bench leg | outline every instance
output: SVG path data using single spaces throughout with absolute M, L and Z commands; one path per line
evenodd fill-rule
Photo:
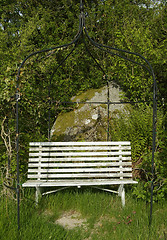
M 125 191 L 124 186 L 125 185 L 121 184 L 118 189 L 118 196 L 122 197 L 121 198 L 123 208 L 125 205 Z
M 42 189 L 38 186 L 36 186 L 36 190 L 35 197 L 36 204 L 38 204 L 39 200 L 39 199 L 42 195 Z

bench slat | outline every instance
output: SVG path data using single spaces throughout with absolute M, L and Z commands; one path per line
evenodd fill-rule
M 103 166 L 101 167 L 110 166 L 123 166 L 132 165 L 132 163 L 130 162 L 111 162 L 103 163 L 105 162 L 89 163 L 78 163 L 72 162 L 74 163 L 29 163 L 28 167 L 44 167 L 48 168 L 55 167 L 72 167 L 70 168 L 77 167 L 98 167 Z
M 129 184 L 134 184 L 138 183 L 138 182 L 131 179 L 116 180 L 98 179 L 85 179 L 83 180 L 55 180 L 57 181 L 53 180 L 28 180 L 25 184 L 24 182 L 23 187 L 34 187 L 38 186 L 43 187 L 56 187 L 73 186 L 93 186 L 108 185 L 112 185 Z
M 42 150 L 41 148 L 37 146 L 38 147 L 32 147 L 28 150 L 31 151 L 40 151 L 38 150 L 47 151 L 89 151 L 87 150 L 92 151 L 103 150 L 107 151 L 110 150 L 108 151 L 115 150 L 131 150 L 131 146 L 120 146 L 122 147 L 116 146 L 92 146 L 94 147 L 90 146 L 82 147 L 81 146 L 75 147 L 52 147 L 48 146 L 42 147 Z
M 71 162 L 76 161 L 74 162 L 80 161 L 78 162 L 82 161 L 86 161 L 84 162 L 91 161 L 89 162 L 94 161 L 100 161 L 100 162 L 104 161 L 108 162 L 109 161 L 116 161 L 120 160 L 120 159 L 119 155 L 118 157 L 81 157 L 69 158 L 71 157 L 64 158 L 66 157 L 60 158 L 53 158 L 55 157 L 48 158 L 44 158 L 44 157 L 40 159 L 41 162 Z M 35 158 L 29 158 L 29 162 L 39 162 L 39 159 L 38 157 L 33 157 Z M 122 161 L 132 160 L 131 159 L 131 157 L 129 156 L 127 157 L 122 157 Z
M 43 156 L 47 157 L 52 156 L 50 157 L 55 156 L 63 156 L 61 157 L 66 156 L 115 156 L 113 155 L 117 156 L 120 155 L 120 152 L 54 152 L 56 153 L 50 152 L 44 152 L 38 153 L 40 152 L 36 153 L 33 152 L 29 153 L 29 156 Z M 129 155 L 132 153 L 128 151 L 129 152 L 121 152 L 121 155 Z
M 115 145 L 130 145 L 130 141 L 116 141 L 114 142 L 30 142 L 29 145 L 32 146 L 70 146 L 68 145 L 75 146 L 81 146 L 88 145 L 86 146 L 91 145 L 91 146 L 104 145 L 108 146 Z
M 39 176 L 41 178 L 45 178 L 47 179 L 52 178 L 57 179 L 57 178 L 59 179 L 64 178 L 62 179 L 67 178 L 102 178 L 100 177 L 107 178 L 115 178 L 126 177 L 124 178 L 128 177 L 132 177 L 132 173 L 95 173 L 91 174 L 93 173 L 85 174 L 87 173 L 81 174 L 74 174 L 70 173 L 72 174 L 36 174 L 28 175 L 28 178 L 37 178 L 38 180 Z
M 43 168 L 39 171 L 42 173 L 57 173 L 61 172 L 61 173 L 65 172 L 63 173 L 70 172 L 86 172 L 84 173 L 91 172 L 113 172 L 120 171 L 120 168 L 119 167 L 115 167 L 113 168 L 75 168 L 71 169 L 67 168 L 63 168 L 59 169 L 60 168 L 54 169 L 43 169 Z M 28 169 L 28 173 L 37 173 L 39 172 L 38 168 L 31 168 L 33 169 Z M 123 168 L 123 172 L 127 172 L 131 171 L 131 168 L 126 167 L 128 168 Z

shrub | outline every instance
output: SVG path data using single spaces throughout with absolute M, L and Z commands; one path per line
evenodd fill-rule
M 166 139 L 165 134 L 163 130 L 163 118 L 161 112 L 158 112 L 158 117 L 156 139 L 156 151 L 154 157 L 154 164 L 155 172 L 153 177 L 152 170 L 152 113 L 152 107 L 145 105 L 141 105 L 137 107 L 126 106 L 123 111 L 117 111 L 113 112 L 110 121 L 110 135 L 112 141 L 131 141 L 132 151 L 132 160 L 134 169 L 138 169 L 135 172 L 135 176 L 139 178 L 139 184 L 133 187 L 133 195 L 138 198 L 149 201 L 150 199 L 150 195 L 151 181 L 154 180 L 154 201 L 166 199 L 167 191 L 167 174 L 166 151 L 166 146 L 165 141 L 167 143 L 164 139 Z
M 116 111 L 112 113 L 110 121 L 110 132 L 111 140 L 114 141 L 130 141 L 132 146 L 132 156 L 133 162 L 135 162 L 141 158 L 144 153 L 149 149 L 151 148 L 152 142 L 152 111 L 151 107 L 142 105 L 139 107 L 134 107 L 132 108 L 131 106 L 127 105 L 124 109 L 123 111 Z

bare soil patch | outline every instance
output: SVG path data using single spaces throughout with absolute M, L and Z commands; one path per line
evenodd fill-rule
M 71 229 L 78 227 L 86 227 L 87 220 L 83 218 L 82 217 L 80 213 L 75 211 L 69 211 L 71 212 L 66 212 L 61 215 L 60 218 L 55 221 L 55 223 L 60 225 L 64 227 L 64 228 Z

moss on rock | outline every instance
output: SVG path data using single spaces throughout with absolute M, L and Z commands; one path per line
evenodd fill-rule
M 65 113 L 61 113 L 58 117 L 52 129 L 52 141 L 97 141 L 97 140 L 101 141 L 106 140 L 107 136 L 107 106 L 104 104 L 82 104 L 77 103 L 75 109 L 69 112 Z M 71 101 L 76 102 L 107 102 L 107 86 L 99 89 L 91 89 L 77 96 L 72 97 Z M 119 95 L 120 91 L 118 87 L 116 88 L 111 85 L 110 87 L 110 91 L 112 94 L 110 97 L 110 101 L 119 101 Z M 109 106 L 111 111 L 122 108 L 118 105 L 113 106 Z

